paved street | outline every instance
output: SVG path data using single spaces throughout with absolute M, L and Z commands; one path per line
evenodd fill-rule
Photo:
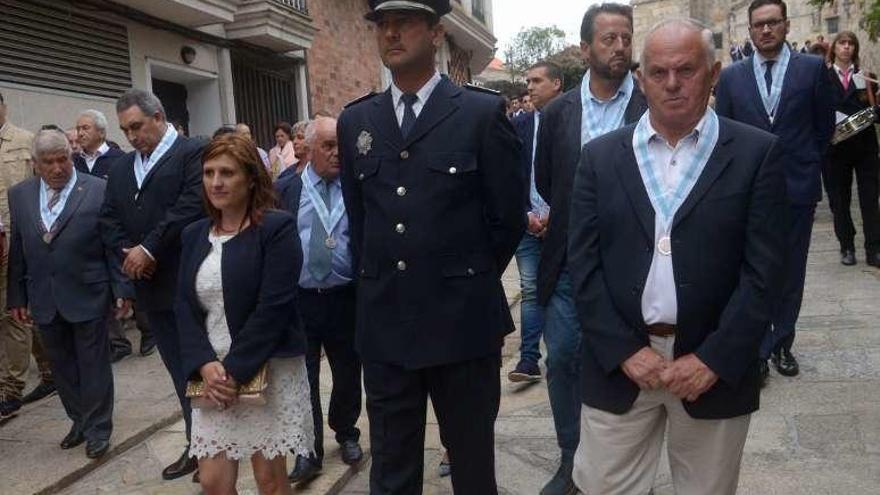
M 792 380 L 773 374 L 762 398 L 762 410 L 754 416 L 744 458 L 740 493 L 757 495 L 824 494 L 844 495 L 876 494 L 880 478 L 880 336 L 877 319 L 880 314 L 880 272 L 862 263 L 850 269 L 840 265 L 826 204 L 821 204 L 811 252 L 806 294 L 796 351 L 801 363 L 802 375 Z M 199 494 L 198 486 L 186 479 L 165 483 L 158 479 L 161 467 L 174 459 L 182 447 L 181 422 L 174 422 L 173 397 L 157 356 L 127 359 L 115 367 L 117 383 L 116 426 L 113 457 L 100 466 L 88 463 L 80 449 L 64 453 L 56 445 L 68 428 L 56 396 L 30 408 L 0 428 L 0 472 L 4 473 L 0 494 L 26 494 L 65 485 L 64 494 Z M 496 427 L 498 480 L 503 494 L 535 495 L 554 472 L 558 457 L 544 382 L 528 388 L 507 383 L 506 374 L 515 363 L 518 338 L 512 334 L 505 348 L 501 410 Z M 299 494 L 368 494 L 368 461 L 356 472 L 339 462 L 332 437 L 328 436 L 324 474 Z M 439 479 L 435 470 L 441 454 L 435 419 L 431 415 L 425 454 L 426 472 L 425 495 L 452 494 L 448 479 Z M 656 495 L 672 494 L 664 458 Z M 242 466 L 241 494 L 256 493 L 248 467 Z M 506 273 L 506 286 L 513 301 L 517 286 L 515 270 Z M 368 446 L 364 413 L 364 447 Z

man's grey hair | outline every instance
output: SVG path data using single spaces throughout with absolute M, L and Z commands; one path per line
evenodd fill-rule
M 306 127 L 304 135 L 305 135 L 305 142 L 310 148 L 314 148 L 317 137 L 318 124 L 324 121 L 333 122 L 334 126 L 333 127 L 335 132 L 335 125 L 336 119 L 329 117 L 318 117 L 318 118 L 308 121 L 308 125 Z
M 96 128 L 103 133 L 107 133 L 106 132 L 108 125 L 108 121 L 105 115 L 101 112 L 93 109 L 89 109 L 82 112 L 78 117 L 86 117 L 90 118 L 93 122 Z
M 697 20 L 689 18 L 674 18 L 663 20 L 651 27 L 645 36 L 641 54 L 641 68 L 646 68 L 647 58 L 648 46 L 654 33 L 662 29 L 669 27 L 674 27 L 700 34 L 704 48 L 707 64 L 710 68 L 716 61 L 716 52 L 713 34 L 710 28 L 703 23 Z
M 71 153 L 70 145 L 66 135 L 63 131 L 55 129 L 44 129 L 37 132 L 33 140 L 31 152 L 32 158 L 37 161 L 44 156 L 62 153 L 69 157 Z
M 164 119 L 166 115 L 163 105 L 160 100 L 152 93 L 141 89 L 130 89 L 120 96 L 116 103 L 116 109 L 117 113 L 121 113 L 136 105 L 145 115 L 151 116 L 157 113 L 161 114 Z
M 294 137 L 299 132 L 305 133 L 310 123 L 314 122 L 314 120 L 304 120 L 295 123 L 292 127 L 291 133 Z

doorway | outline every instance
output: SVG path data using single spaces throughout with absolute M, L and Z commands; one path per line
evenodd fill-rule
M 183 127 L 185 135 L 190 136 L 189 123 L 189 112 L 187 106 L 188 91 L 185 85 L 179 83 L 152 78 L 152 87 L 154 95 L 161 101 L 166 113 L 166 117 L 167 121 L 176 127 Z

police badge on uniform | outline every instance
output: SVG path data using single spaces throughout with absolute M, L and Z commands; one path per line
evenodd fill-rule
M 356 144 L 359 154 L 364 155 L 368 154 L 372 147 L 372 143 L 373 139 L 370 133 L 365 130 L 359 134 Z

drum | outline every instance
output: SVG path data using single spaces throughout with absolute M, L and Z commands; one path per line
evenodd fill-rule
M 875 122 L 879 113 L 875 107 L 868 107 L 848 117 L 837 125 L 831 140 L 831 144 L 837 144 L 850 138 L 871 127 Z

